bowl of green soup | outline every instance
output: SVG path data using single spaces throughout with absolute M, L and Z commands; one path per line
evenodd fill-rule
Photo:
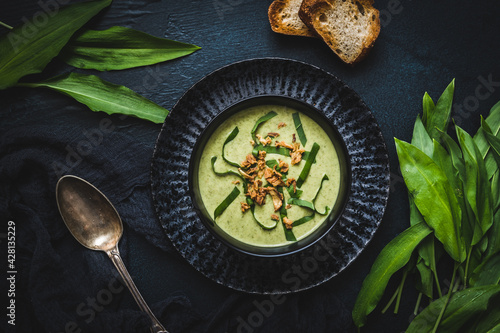
M 281 256 L 301 250 L 313 244 L 329 231 L 341 215 L 349 193 L 350 167 L 345 145 L 337 130 L 317 109 L 299 100 L 282 96 L 259 96 L 241 101 L 224 110 L 210 122 L 197 141 L 190 161 L 189 176 L 189 185 L 195 208 L 205 226 L 222 242 L 236 250 L 250 255 L 265 256 Z
M 151 162 L 151 186 L 152 200 L 159 223 L 166 235 L 165 247 L 173 246 L 187 262 L 206 277 L 222 285 L 245 292 L 263 294 L 289 293 L 317 286 L 342 272 L 364 249 L 380 225 L 388 200 L 390 184 L 389 160 L 384 139 L 374 116 L 358 94 L 337 77 L 313 65 L 294 60 L 278 58 L 261 58 L 244 60 L 225 65 L 203 76 L 183 93 L 170 110 L 158 136 Z

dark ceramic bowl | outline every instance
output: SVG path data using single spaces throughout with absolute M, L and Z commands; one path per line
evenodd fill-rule
M 301 101 L 287 97 L 279 96 L 258 96 L 241 101 L 224 110 L 213 119 L 199 137 L 194 147 L 189 168 L 189 187 L 194 207 L 207 229 L 211 231 L 219 240 L 235 250 L 250 255 L 265 256 L 278 256 L 291 254 L 304 249 L 318 241 L 330 230 L 341 215 L 348 197 L 350 184 L 350 165 L 347 150 L 343 139 L 330 121 L 319 111 L 312 106 Z M 229 117 L 241 111 L 259 105 L 280 105 L 289 107 L 306 115 L 315 121 L 328 135 L 338 153 L 340 168 L 340 186 L 338 198 L 324 222 L 309 235 L 295 242 L 291 242 L 282 246 L 258 246 L 249 244 L 234 238 L 217 225 L 205 208 L 199 190 L 198 172 L 200 159 L 205 146 L 214 131 Z
M 358 256 L 372 238 L 380 223 L 386 207 L 389 191 L 389 165 L 386 147 L 379 128 L 370 110 L 356 93 L 336 77 L 314 66 L 293 60 L 273 58 L 265 58 L 238 62 L 221 68 L 209 74 L 189 88 L 171 110 L 163 125 L 157 140 L 151 166 L 151 185 L 154 204 L 158 218 L 167 236 L 179 252 L 193 267 L 213 281 L 237 290 L 259 294 L 286 293 L 307 289 L 327 281 L 341 272 Z M 288 255 L 249 255 L 250 250 L 230 244 L 228 240 L 208 227 L 192 192 L 193 183 L 190 179 L 191 158 L 202 134 L 223 110 L 227 110 L 247 101 L 257 101 L 271 96 L 278 96 L 309 114 L 317 114 L 336 131 L 345 149 L 346 166 L 351 173 L 343 193 L 347 193 L 344 206 L 339 216 L 333 216 L 320 233 L 309 239 L 307 244 L 299 243 L 292 248 L 279 250 Z M 293 272 L 292 267 L 299 267 L 308 272 L 299 277 Z

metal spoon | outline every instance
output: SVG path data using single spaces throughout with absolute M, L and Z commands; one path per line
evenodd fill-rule
M 148 314 L 152 322 L 151 332 L 156 333 L 168 333 L 152 312 L 146 303 L 135 285 L 120 256 L 118 247 L 118 243 L 122 235 L 123 227 L 121 219 L 115 208 L 103 193 L 87 181 L 75 176 L 67 175 L 59 179 L 56 188 L 56 198 L 58 207 L 61 215 L 67 227 L 76 240 L 89 249 L 104 251 L 110 258 L 117 269 L 141 310 Z

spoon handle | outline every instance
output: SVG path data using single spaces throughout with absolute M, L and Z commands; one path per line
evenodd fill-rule
M 139 307 L 143 312 L 147 313 L 151 320 L 152 324 L 151 331 L 154 333 L 168 333 L 152 312 L 140 293 L 133 281 L 125 266 L 121 257 L 117 245 L 114 248 L 106 252 L 110 258 L 117 269 L 119 273 L 123 279 L 126 285 L 132 294 Z

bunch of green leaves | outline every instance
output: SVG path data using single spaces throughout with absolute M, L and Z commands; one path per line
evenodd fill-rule
M 41 73 L 51 60 L 57 56 L 70 65 L 81 69 L 110 70 L 119 70 L 154 64 L 190 54 L 201 48 L 197 46 L 162 38 L 158 38 L 142 32 L 123 27 L 112 27 L 104 31 L 85 30 L 84 25 L 102 10 L 111 4 L 111 0 L 98 0 L 74 4 L 57 10 L 54 14 L 48 15 L 45 23 L 36 25 L 30 21 L 21 26 L 13 28 L 2 22 L 3 26 L 11 30 L 0 38 L 0 90 L 15 86 L 34 87 L 45 87 L 67 95 L 84 104 L 94 111 L 103 111 L 109 114 L 118 113 L 134 116 L 157 123 L 162 123 L 169 112 L 165 109 L 128 88 L 105 81 L 96 76 L 75 73 L 65 74 L 40 82 L 19 82 L 20 79 L 30 74 Z
M 423 98 L 423 115 L 416 118 L 411 143 L 395 139 L 396 146 L 401 172 L 408 190 L 410 209 L 410 227 L 386 245 L 376 259 L 360 290 L 353 311 L 353 319 L 358 329 L 364 325 L 367 317 L 376 307 L 394 273 L 402 271 L 401 282 L 383 312 L 397 299 L 394 313 L 397 313 L 404 283 L 408 274 L 415 274 L 416 288 L 419 292 L 414 312 L 415 316 L 406 332 L 500 332 L 500 188 L 500 102 L 494 105 L 486 119 L 481 116 L 481 126 L 473 137 L 455 124 L 456 140 L 448 134 L 454 89 L 453 80 L 435 104 L 426 92 Z M 438 266 L 440 262 L 452 262 L 451 283 L 445 294 L 438 278 Z M 423 303 L 422 298 L 427 299 L 428 306 L 419 313 L 419 309 Z

